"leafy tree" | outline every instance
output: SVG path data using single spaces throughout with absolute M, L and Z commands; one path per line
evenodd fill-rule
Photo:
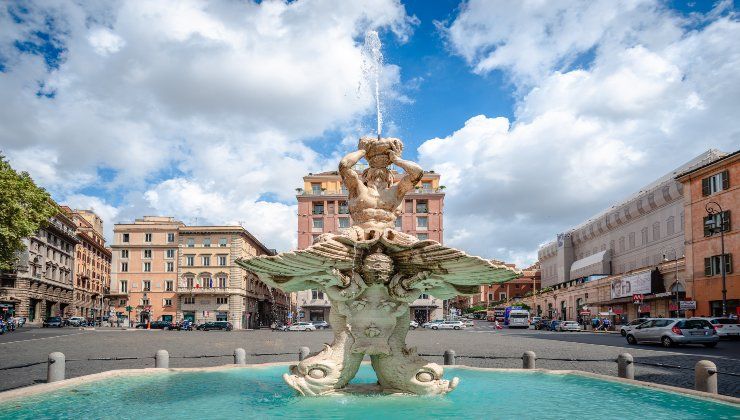
M 27 172 L 18 173 L 10 165 L 2 154 L 0 154 L 0 270 L 14 270 L 17 259 L 17 253 L 24 249 L 22 238 L 33 235 L 43 224 L 48 223 L 49 218 L 56 214 L 59 210 L 49 195 L 44 189 L 37 186 Z

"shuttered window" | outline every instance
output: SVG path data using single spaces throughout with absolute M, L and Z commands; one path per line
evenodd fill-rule
M 702 196 L 708 196 L 714 194 L 723 190 L 729 189 L 729 170 L 724 171 L 709 177 L 702 179 Z

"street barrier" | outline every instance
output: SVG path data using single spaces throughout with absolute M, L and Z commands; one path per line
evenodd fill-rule
M 455 365 L 455 361 L 456 355 L 455 351 L 450 349 L 451 350 L 446 350 L 444 353 L 444 365 Z
M 54 352 L 49 354 L 48 358 L 47 373 L 47 382 L 49 383 L 64 380 L 65 378 L 65 371 L 66 367 L 65 356 L 62 352 Z
M 234 352 L 234 364 L 239 365 L 246 365 L 246 351 L 242 348 L 236 348 Z
M 169 368 L 169 354 L 167 350 L 158 350 L 155 356 L 155 368 Z
M 617 359 L 618 369 L 618 376 L 621 378 L 634 379 L 634 363 L 633 356 L 628 353 L 620 353 Z
M 707 360 L 701 360 L 695 364 L 695 390 L 700 391 L 717 394 L 718 392 L 718 378 L 716 365 L 712 362 Z
M 522 357 L 523 363 L 523 369 L 535 369 L 536 357 L 536 356 L 535 352 L 531 351 L 525 351 Z
M 304 346 L 299 348 L 298 359 L 300 361 L 301 361 L 308 357 L 310 351 L 309 347 Z

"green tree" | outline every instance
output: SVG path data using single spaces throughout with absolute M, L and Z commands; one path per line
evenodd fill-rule
M 17 173 L 1 153 L 0 155 L 0 270 L 13 270 L 17 259 L 17 252 L 24 250 L 22 238 L 33 235 L 43 224 L 48 223 L 49 218 L 56 214 L 59 210 L 47 192 L 35 184 L 27 172 Z

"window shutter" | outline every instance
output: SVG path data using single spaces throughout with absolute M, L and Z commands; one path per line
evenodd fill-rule
M 730 254 L 725 254 L 724 258 L 725 266 L 725 274 L 731 274 L 732 272 L 732 255 Z
M 723 231 L 727 232 L 731 230 L 731 215 L 730 210 L 727 210 L 723 212 L 721 217 L 722 221 L 722 225 Z
M 704 261 L 704 267 L 705 265 L 704 274 L 706 276 L 710 276 L 712 275 L 711 258 L 705 258 Z
M 704 224 L 703 226 L 704 230 L 704 237 L 708 237 L 711 236 L 711 232 L 707 225 L 707 223 L 711 218 L 713 216 L 706 216 L 703 218 Z
M 710 189 L 710 178 L 705 178 L 701 180 L 702 184 L 702 196 L 706 196 L 710 195 L 711 190 Z
M 726 170 L 721 173 L 722 183 L 722 190 L 730 189 L 729 188 L 729 172 L 730 171 Z

